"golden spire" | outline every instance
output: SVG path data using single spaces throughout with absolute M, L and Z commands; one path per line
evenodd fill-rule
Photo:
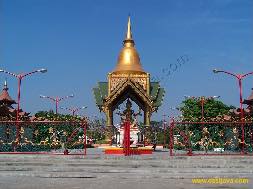
M 135 44 L 133 39 L 132 39 L 131 24 L 131 20 L 129 15 L 128 20 L 127 31 L 125 39 L 123 42 L 124 46 L 127 47 L 134 47 L 134 43 Z
M 128 24 L 127 29 L 126 40 L 132 40 L 132 36 L 131 27 L 131 20 L 129 15 L 128 20 Z
M 134 72 L 144 72 L 141 65 L 139 55 L 134 46 L 135 45 L 134 41 L 132 37 L 131 26 L 131 20 L 129 15 L 128 19 L 127 30 L 126 36 L 123 42 L 123 47 L 120 53 L 118 58 L 118 62 L 114 71 L 112 72 L 129 72 L 127 73 Z

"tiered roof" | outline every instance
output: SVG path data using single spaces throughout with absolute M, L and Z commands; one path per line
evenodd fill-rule
M 5 79 L 4 87 L 1 94 L 0 95 L 0 103 L 3 104 L 10 106 L 13 104 L 16 104 L 15 100 L 13 100 L 10 96 L 8 92 L 7 82 Z
M 251 95 L 250 95 L 247 100 L 246 98 L 243 102 L 243 104 L 248 104 L 246 105 L 252 106 L 253 104 L 253 91 L 252 91 Z M 253 88 L 251 89 L 253 90 Z
M 14 104 L 17 104 L 15 100 L 12 99 L 8 92 L 7 81 L 5 81 L 4 86 L 4 87 L 1 94 L 0 95 L 0 117 L 4 117 L 10 119 L 15 118 L 16 116 L 17 110 L 11 106 Z M 25 117 L 29 115 L 30 114 L 23 111 L 22 110 L 21 108 L 19 111 L 19 116 L 21 117 Z

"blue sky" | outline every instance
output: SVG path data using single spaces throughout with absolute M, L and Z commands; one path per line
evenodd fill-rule
M 160 119 L 163 113 L 172 114 L 168 107 L 180 105 L 184 95 L 199 96 L 204 95 L 209 96 L 220 95 L 223 102 L 233 105 L 239 105 L 239 92 L 235 79 L 225 75 L 212 73 L 212 68 L 218 68 L 237 73 L 244 73 L 253 71 L 253 0 L 158 0 L 138 0 L 134 1 L 98 0 L 0 0 L 0 62 L 1 68 L 15 73 L 31 71 L 42 67 L 49 69 L 47 74 L 37 74 L 25 79 L 22 84 L 21 107 L 27 111 L 33 113 L 39 110 L 46 110 L 53 109 L 54 105 L 49 101 L 39 98 L 40 94 L 52 96 L 63 96 L 74 93 L 75 97 L 62 102 L 60 106 L 89 106 L 85 113 L 92 115 L 100 113 L 95 105 L 92 89 L 99 81 L 106 81 L 108 72 L 112 71 L 115 67 L 125 34 L 128 14 L 131 14 L 133 35 L 144 69 L 152 75 L 161 77 L 165 74 L 161 70 L 172 64 L 176 64 L 179 57 L 185 55 L 189 56 L 189 61 L 165 78 L 162 84 L 166 89 L 164 104 L 153 118 Z M 0 73 L 0 83 L 7 77 L 9 85 L 9 91 L 12 97 L 16 99 L 17 81 L 13 78 Z M 249 76 L 243 82 L 244 97 L 248 97 L 252 87 L 253 76 Z

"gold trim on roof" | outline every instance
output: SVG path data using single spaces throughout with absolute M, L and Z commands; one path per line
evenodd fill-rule
M 142 86 L 137 83 L 136 83 L 129 78 L 124 82 L 123 82 L 119 85 L 118 86 L 113 92 L 111 92 L 110 96 L 108 96 L 105 100 L 104 106 L 106 107 L 107 106 L 113 102 L 125 89 L 126 87 L 131 86 L 133 90 L 137 93 L 137 95 L 141 97 L 144 102 L 151 108 L 152 108 L 153 101 L 151 101 L 149 97 L 148 97 L 146 92 L 142 87 Z

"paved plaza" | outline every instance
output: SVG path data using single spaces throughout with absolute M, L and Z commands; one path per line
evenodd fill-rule
M 54 189 L 58 188 L 65 189 L 79 189 L 108 188 L 115 189 L 119 188 L 123 189 L 136 188 L 151 188 L 160 189 L 164 188 L 179 189 L 192 189 L 201 188 L 216 189 L 214 188 L 230 189 L 234 188 L 247 189 L 253 188 L 253 158 L 248 156 L 196 156 L 188 157 L 184 156 L 170 157 L 167 151 L 159 151 L 151 155 L 132 156 L 128 157 L 122 156 L 103 155 L 102 149 L 89 149 L 87 156 L 70 155 L 66 156 L 60 155 L 12 155 L 0 154 L 0 189 Z M 249 179 L 249 184 L 192 184 L 192 178 L 245 178 Z

